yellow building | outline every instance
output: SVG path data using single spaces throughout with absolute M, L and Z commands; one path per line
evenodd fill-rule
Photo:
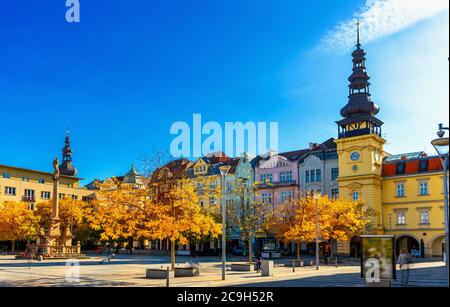
M 385 152 L 383 147 L 386 142 L 382 136 L 382 128 L 383 122 L 376 117 L 379 112 L 379 107 L 371 100 L 369 76 L 366 71 L 366 52 L 360 47 L 358 27 L 358 40 L 356 50 L 352 53 L 353 61 L 353 72 L 349 78 L 349 102 L 341 111 L 342 120 L 338 121 L 339 131 L 339 138 L 336 142 L 339 159 L 339 193 L 341 198 L 358 201 L 363 201 L 366 209 L 373 209 L 376 213 L 366 234 L 391 234 L 396 235 L 397 250 L 407 248 L 409 252 L 419 256 L 442 256 L 442 245 L 444 237 L 443 188 L 442 166 L 439 157 L 428 157 L 422 152 L 392 156 Z M 353 256 L 359 256 L 360 243 L 359 238 L 352 238 L 351 242 L 338 242 L 338 252 L 344 254 L 349 253 Z
M 383 217 L 386 233 L 395 235 L 397 239 L 397 250 L 404 248 L 419 254 L 423 252 L 424 256 L 441 256 L 443 251 L 444 235 L 443 184 L 443 178 L 442 165 L 439 157 L 428 157 L 422 152 L 393 156 L 386 158 L 383 167 L 382 199 L 383 205 Z
M 5 201 L 24 202 L 29 204 L 30 209 L 33 209 L 37 203 L 47 201 L 52 199 L 53 183 L 52 181 L 53 173 L 39 171 L 0 164 L 0 203 Z M 80 178 L 75 177 L 77 171 L 72 164 L 72 151 L 70 147 L 70 138 L 67 134 L 63 151 L 62 162 L 59 167 L 61 175 L 60 180 L 59 198 L 71 197 L 74 199 L 86 201 L 95 198 L 95 193 L 87 189 L 79 187 Z

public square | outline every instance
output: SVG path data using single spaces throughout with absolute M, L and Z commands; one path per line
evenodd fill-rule
M 47 260 L 42 262 L 22 260 L 15 260 L 13 256 L 0 256 L 0 287 L 88 287 L 92 286 L 103 287 L 166 287 L 166 280 L 153 280 L 145 278 L 145 269 L 152 268 L 167 267 L 170 262 L 170 257 L 162 257 L 138 255 L 119 255 L 109 263 L 101 264 L 103 258 L 94 256 L 80 261 L 80 278 L 78 283 L 69 283 L 66 279 L 67 268 L 64 260 Z M 255 272 L 233 272 L 229 270 L 231 263 L 245 261 L 239 258 L 233 258 L 228 262 L 226 280 L 221 281 L 221 263 L 219 258 L 209 257 L 199 258 L 200 268 L 200 277 L 175 278 L 170 280 L 170 287 L 332 287 L 365 287 L 365 282 L 360 277 L 360 268 L 356 259 L 352 265 L 348 260 L 336 266 L 322 267 L 317 272 L 315 267 L 308 267 L 296 268 L 295 274 L 291 268 L 282 266 L 289 260 L 275 260 L 274 277 L 263 277 Z M 436 259 L 419 259 L 412 267 L 408 287 L 446 287 L 445 275 L 446 270 L 443 262 Z M 192 259 L 188 257 L 177 257 L 177 264 L 182 264 Z M 396 280 L 391 286 L 396 287 L 403 286 Z

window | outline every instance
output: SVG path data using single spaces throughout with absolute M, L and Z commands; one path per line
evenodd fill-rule
M 352 197 L 353 201 L 358 201 L 359 199 L 359 192 L 355 192 L 357 191 L 353 192 Z
M 316 174 L 315 170 L 311 170 L 310 173 L 311 179 L 310 177 L 311 182 L 316 182 Z
M 428 160 L 421 160 L 419 163 L 419 172 L 424 172 L 428 171 Z
M 217 203 L 217 201 L 215 197 L 211 197 L 210 196 L 209 201 L 211 205 L 216 205 Z
M 22 181 L 29 182 L 29 176 L 22 176 Z
M 5 195 L 11 196 L 15 196 L 16 194 L 16 188 L 14 187 L 5 187 Z
M 272 174 L 262 174 L 261 177 L 261 181 L 263 184 L 272 183 L 272 178 L 273 178 Z
M 396 196 L 399 197 L 405 197 L 405 186 L 402 182 L 402 184 L 397 184 L 396 189 Z
M 396 173 L 397 175 L 401 174 L 405 174 L 406 164 L 407 163 L 403 162 L 401 163 L 397 163 L 396 168 Z
M 78 200 L 78 196 L 76 195 L 71 195 L 72 200 Z
M 309 183 L 310 181 L 310 173 L 308 169 L 305 173 L 305 179 L 306 183 Z
M 430 211 L 428 210 L 424 210 L 420 211 L 420 224 L 430 224 Z
M 41 194 L 41 199 L 45 199 L 47 200 L 51 198 L 51 193 L 46 191 L 42 191 Z
M 337 180 L 337 179 L 339 176 L 339 169 L 337 168 L 332 168 L 331 171 L 331 180 L 333 181 Z
M 25 189 L 24 192 L 24 199 L 27 200 L 34 200 L 35 191 L 30 189 Z
M 3 178 L 8 179 L 10 179 L 11 178 L 10 174 L 6 173 L 3 173 Z
M 428 195 L 428 182 L 420 182 L 419 187 L 419 194 L 423 196 L 424 195 Z
M 65 198 L 65 194 L 61 193 L 59 193 L 59 199 L 64 199 Z
M 45 182 L 45 180 L 41 178 L 42 179 L 40 179 L 37 181 L 41 184 L 44 184 Z
M 82 201 L 87 203 L 91 201 L 91 198 L 86 196 L 83 196 L 82 199 Z
M 400 225 L 406 225 L 406 213 L 403 211 L 398 211 L 397 214 L 397 224 Z
M 287 200 L 287 192 L 282 192 L 282 202 L 288 201 Z
M 322 170 L 318 169 L 316 171 L 316 182 L 321 182 L 322 180 L 321 175 L 321 171 Z
M 262 192 L 262 199 L 264 203 L 272 203 L 272 193 L 268 193 L 264 192 L 263 194 Z
M 339 189 L 332 189 L 331 192 L 331 198 L 335 200 L 339 198 Z
M 217 181 L 212 181 L 210 184 L 210 189 L 215 190 L 217 187 Z
M 204 207 L 204 203 L 203 199 L 199 199 L 199 205 L 202 207 Z
M 267 193 L 263 192 L 265 193 L 262 193 L 262 199 L 263 203 L 267 203 L 268 202 L 268 198 Z
M 292 171 L 284 171 L 286 172 L 281 172 L 280 175 L 280 181 L 283 182 L 292 182 Z

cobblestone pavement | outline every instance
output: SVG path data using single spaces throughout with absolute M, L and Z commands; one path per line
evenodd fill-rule
M 42 262 L 22 260 L 16 260 L 11 256 L 0 256 L 0 287 L 21 286 L 53 286 L 58 287 L 77 286 L 120 287 L 165 287 L 165 280 L 151 280 L 145 278 L 145 269 L 150 268 L 167 267 L 170 261 L 168 257 L 143 256 L 135 255 L 121 255 L 106 264 L 101 264 L 102 257 L 93 257 L 80 261 L 80 280 L 76 283 L 71 283 L 66 280 L 66 273 L 68 269 L 64 260 L 46 261 Z M 207 257 L 199 258 L 201 277 L 176 278 L 171 280 L 171 287 L 209 287 L 232 286 L 259 287 L 364 287 L 365 283 L 360 277 L 358 265 L 341 264 L 337 267 L 321 267 L 319 271 L 312 267 L 296 268 L 295 273 L 289 268 L 283 266 L 282 261 L 275 261 L 274 277 L 262 277 L 255 272 L 231 272 L 228 267 L 226 282 L 221 280 L 221 264 L 218 258 Z M 409 287 L 446 287 L 446 269 L 443 263 L 431 259 L 415 263 L 411 270 Z M 177 263 L 184 263 L 191 259 L 188 257 L 177 257 Z M 400 282 L 393 282 L 392 287 L 401 287 Z M 242 259 L 231 259 L 230 262 L 245 261 Z

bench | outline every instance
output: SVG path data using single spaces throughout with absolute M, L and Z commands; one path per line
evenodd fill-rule
M 175 267 L 174 277 L 195 277 L 200 275 L 199 269 L 200 268 L 195 266 L 193 267 Z
M 231 271 L 245 272 L 249 272 L 253 271 L 255 266 L 254 264 L 246 263 L 232 263 L 231 266 Z
M 146 272 L 146 278 L 151 279 L 167 279 L 167 275 L 169 272 L 169 278 L 173 278 L 174 276 L 174 272 L 172 271 L 168 271 L 167 268 L 163 268 L 159 269 L 153 268 L 155 269 L 147 269 Z

